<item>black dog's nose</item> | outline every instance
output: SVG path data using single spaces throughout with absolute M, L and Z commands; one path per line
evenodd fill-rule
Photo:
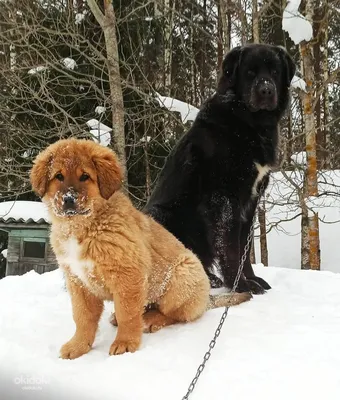
M 271 99 L 274 95 L 275 91 L 274 87 L 271 83 L 267 83 L 265 82 L 258 85 L 258 94 L 264 99 Z

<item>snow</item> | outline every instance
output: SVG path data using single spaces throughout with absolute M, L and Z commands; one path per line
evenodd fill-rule
M 29 70 L 28 73 L 29 74 L 33 75 L 46 70 L 49 68 L 46 66 L 41 66 L 43 65 L 39 66 L 38 66 Z
M 291 82 L 291 86 L 294 88 L 299 89 L 305 92 L 306 92 L 306 82 L 301 78 L 295 75 L 292 80 Z
M 313 29 L 311 23 L 298 11 L 301 1 L 302 0 L 288 0 L 287 5 L 283 13 L 282 29 L 288 33 L 290 37 L 296 45 L 303 41 L 310 41 L 313 36 Z
M 33 152 L 32 149 L 29 149 L 25 151 L 21 156 L 23 158 L 27 158 L 31 156 Z
M 141 349 L 135 353 L 109 357 L 108 352 L 117 330 L 109 324 L 108 319 L 113 305 L 107 302 L 93 350 L 76 360 L 63 360 L 58 358 L 59 349 L 75 332 L 69 295 L 64 289 L 60 270 L 40 275 L 32 271 L 22 276 L 10 276 L 0 280 L 0 304 L 7 304 L 0 308 L 0 383 L 2 398 L 8 400 L 35 399 L 40 400 L 81 398 L 85 400 L 154 400 L 159 399 L 166 400 L 181 399 L 195 374 L 222 314 L 222 309 L 211 310 L 194 323 L 169 327 L 152 334 L 144 334 Z M 242 400 L 276 399 L 338 400 L 340 396 L 339 366 L 340 362 L 339 338 L 340 326 L 340 275 L 327 272 L 306 271 L 256 266 L 256 273 L 272 284 L 272 289 L 263 296 L 256 296 L 249 302 L 231 309 L 213 352 L 192 396 L 196 400 L 228 398 Z
M 144 143 L 145 142 L 149 143 L 151 141 L 152 137 L 150 136 L 145 136 L 147 137 L 143 136 L 140 140 L 140 142 Z
M 161 96 L 159 93 L 156 93 L 156 98 L 161 106 L 166 107 L 169 111 L 180 112 L 182 121 L 184 124 L 188 121 L 194 121 L 199 111 L 197 108 L 187 103 L 181 101 L 174 98 Z
M 83 13 L 77 13 L 75 16 L 75 24 L 81 24 L 81 23 L 84 19 L 86 14 L 85 10 Z
M 1 253 L 5 259 L 6 258 L 7 258 L 8 249 L 4 249 Z
M 106 111 L 106 107 L 101 106 L 97 106 L 95 109 L 95 113 L 100 115 L 104 113 Z
M 71 58 L 67 57 L 63 59 L 63 62 L 66 68 L 72 70 L 77 67 L 76 61 Z
M 269 263 L 278 267 L 299 269 L 301 264 L 301 224 L 300 209 L 296 187 L 288 180 L 290 180 L 301 189 L 303 180 L 303 170 L 286 171 L 288 179 L 280 172 L 272 174 L 266 194 L 266 211 L 267 231 L 270 230 L 267 236 Z M 340 170 L 320 171 L 318 179 L 319 183 L 319 197 L 311 197 L 306 201 L 310 211 L 317 211 L 319 215 L 319 228 L 321 256 L 321 270 L 325 271 L 340 272 L 340 252 L 336 250 L 339 246 L 340 216 Z M 259 240 L 258 236 L 255 240 L 256 259 L 260 261 Z M 259 235 L 258 228 L 255 235 Z
M 111 128 L 95 119 L 91 119 L 85 123 L 89 126 L 91 135 L 92 135 L 94 141 L 101 144 L 102 145 L 108 147 L 111 141 L 111 136 L 112 128 Z
M 12 219 L 18 222 L 26 222 L 31 219 L 35 222 L 42 220 L 48 222 L 49 220 L 47 208 L 44 203 L 40 202 L 26 201 L 9 201 L 5 202 L 0 202 L 0 220 L 8 221 L 8 220 Z
M 305 151 L 301 151 L 303 152 L 294 153 L 291 157 L 291 160 L 296 164 L 300 165 L 301 166 L 305 166 L 307 163 L 307 155 Z

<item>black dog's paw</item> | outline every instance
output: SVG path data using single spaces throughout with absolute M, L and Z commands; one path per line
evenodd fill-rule
M 243 277 L 241 277 L 236 288 L 236 292 L 240 293 L 247 292 L 251 292 L 251 286 L 249 285 L 249 281 L 248 281 Z M 231 285 L 229 285 L 231 289 L 233 286 L 233 282 Z
M 266 290 L 270 290 L 271 288 L 271 286 L 263 279 L 259 277 L 255 276 L 252 277 L 248 279 L 252 279 L 250 280 L 257 282 L 258 284 L 262 286 L 262 288 Z
M 247 282 L 249 289 L 250 292 L 256 295 L 263 294 L 267 291 L 256 281 L 252 279 L 247 279 Z
M 220 288 L 224 286 L 223 281 L 219 278 L 212 274 L 210 274 L 208 275 L 210 282 L 211 289 L 212 288 Z

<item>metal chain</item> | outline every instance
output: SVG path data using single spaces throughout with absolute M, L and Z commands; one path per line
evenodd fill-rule
M 209 342 L 209 348 L 204 355 L 202 363 L 200 364 L 198 368 L 195 376 L 191 382 L 185 395 L 181 400 L 187 400 L 196 387 L 197 382 L 205 367 L 208 360 L 209 360 L 212 351 L 216 344 L 216 341 L 220 334 L 229 310 L 230 306 L 226 306 L 214 335 L 213 339 Z M 241 277 L 248 252 L 250 249 L 251 244 L 254 233 L 254 228 L 256 212 L 254 212 L 250 231 L 248 235 L 243 254 L 241 258 L 237 274 L 235 278 L 233 286 L 231 292 L 231 300 L 235 294 L 237 286 Z M 264 188 L 262 183 L 259 192 L 256 208 L 257 208 Z

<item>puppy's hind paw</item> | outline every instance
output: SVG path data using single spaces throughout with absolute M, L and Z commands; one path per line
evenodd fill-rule
M 112 325 L 116 327 L 118 326 L 118 322 L 116 316 L 117 315 L 113 312 L 110 317 L 109 321 Z

